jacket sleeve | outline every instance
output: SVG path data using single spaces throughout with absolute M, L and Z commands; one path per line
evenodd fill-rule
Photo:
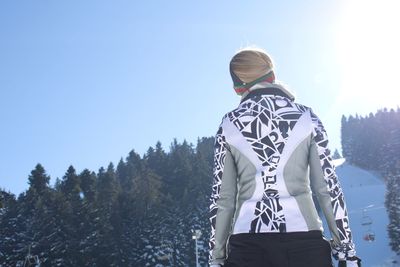
M 335 259 L 348 260 L 353 258 L 356 254 L 349 223 L 348 213 L 342 189 L 335 171 L 335 168 L 328 147 L 328 141 L 327 134 L 322 123 L 316 115 L 311 112 L 311 116 L 313 125 L 313 131 L 309 155 L 310 173 L 311 187 L 316 195 L 321 208 L 325 216 L 333 240 L 331 243 L 332 249 L 332 253 Z
M 211 235 L 209 244 L 210 250 L 209 260 L 210 265 L 215 264 L 224 264 L 227 255 L 226 254 L 227 241 L 230 234 L 235 210 L 237 190 L 237 174 L 236 167 L 232 155 L 226 142 L 222 127 L 220 126 L 215 139 L 214 161 L 213 176 L 213 180 L 210 209 Z

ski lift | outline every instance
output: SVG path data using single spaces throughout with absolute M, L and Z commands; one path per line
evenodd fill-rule
M 366 226 L 371 225 L 372 223 L 372 218 L 370 216 L 364 215 L 361 220 L 361 225 Z
M 28 251 L 28 253 L 26 257 L 24 262 L 23 267 L 40 267 L 40 261 L 38 256 L 36 255 L 32 255 L 30 252 L 31 246 L 29 246 Z
M 365 241 L 371 242 L 375 241 L 375 233 L 371 231 L 370 231 L 366 233 L 363 238 Z
M 361 219 L 361 225 L 366 226 L 368 226 L 372 224 L 372 222 L 373 222 L 371 217 L 367 215 L 366 216 L 366 211 L 364 208 L 363 213 L 363 215 Z
M 364 240 L 368 242 L 372 242 L 375 241 L 375 233 L 371 230 L 371 226 L 373 222 L 372 218 L 366 214 L 366 208 L 365 210 L 364 208 L 363 213 L 361 220 L 361 224 L 362 226 L 366 226 L 367 229 L 363 237 Z

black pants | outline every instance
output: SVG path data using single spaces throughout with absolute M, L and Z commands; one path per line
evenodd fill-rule
M 235 234 L 229 238 L 228 257 L 224 267 L 332 267 L 331 250 L 329 242 L 324 239 L 320 231 L 312 231 L 308 232 L 280 233 Z

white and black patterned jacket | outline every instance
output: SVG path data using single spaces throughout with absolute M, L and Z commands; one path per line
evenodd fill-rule
M 346 259 L 356 255 L 352 240 L 347 211 L 341 187 L 337 178 L 328 147 L 327 135 L 321 122 L 311 109 L 295 102 L 276 84 L 271 87 L 252 91 L 243 99 L 238 107 L 224 116 L 216 136 L 215 145 L 213 180 L 210 210 L 210 219 L 212 227 L 210 242 L 210 264 L 223 264 L 226 257 L 226 248 L 229 235 L 241 233 L 296 232 L 316 230 L 322 230 L 322 224 L 315 207 L 311 194 L 314 192 L 327 221 L 333 240 L 333 249 L 335 258 Z

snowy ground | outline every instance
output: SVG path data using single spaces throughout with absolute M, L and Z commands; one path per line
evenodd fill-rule
M 397 266 L 393 261 L 396 255 L 390 250 L 389 243 L 387 232 L 388 216 L 384 206 L 385 196 L 385 183 L 378 177 L 372 173 L 345 163 L 341 164 L 340 159 L 336 169 L 344 192 L 350 219 L 350 224 L 356 246 L 357 253 L 362 260 L 362 267 L 389 267 L 400 266 L 400 260 L 397 256 Z M 375 241 L 369 242 L 363 239 L 367 232 L 375 233 Z M 369 216 L 373 224 L 367 225 L 362 225 L 362 223 L 367 221 Z

